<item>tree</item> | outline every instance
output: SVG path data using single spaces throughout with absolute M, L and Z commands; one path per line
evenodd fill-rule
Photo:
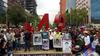
M 67 22 L 71 25 L 78 25 L 76 26 L 83 25 L 85 22 L 86 17 L 87 19 L 87 12 L 86 8 L 81 8 L 83 9 L 71 9 L 70 13 L 66 12 Z
M 68 24 L 69 26 L 70 22 L 70 14 L 68 10 L 67 8 L 66 15 L 65 21 L 67 25 Z
M 54 24 L 50 24 L 50 27 L 54 29 L 55 28 L 57 27 L 57 24 L 53 23 Z
M 0 14 L 0 24 L 2 24 L 6 23 L 5 20 L 6 22 L 5 12 L 1 13 Z
M 17 4 L 16 5 L 8 7 L 7 14 L 7 18 L 8 22 L 14 25 L 18 26 L 19 23 L 22 23 L 26 21 L 26 17 L 27 15 L 23 7 L 20 6 L 22 5 Z
M 38 15 L 36 14 L 32 14 L 34 15 L 28 16 L 28 22 L 32 23 L 32 26 L 36 29 L 37 26 L 40 21 L 40 19 Z
M 16 5 L 8 7 L 7 16 L 8 22 L 10 22 L 10 23 L 15 25 L 18 26 L 18 24 L 22 24 L 26 21 L 33 24 L 31 25 L 34 27 L 36 27 L 40 20 L 39 16 L 35 13 L 33 14 L 31 14 L 25 11 L 25 10 L 20 4 L 16 4 Z

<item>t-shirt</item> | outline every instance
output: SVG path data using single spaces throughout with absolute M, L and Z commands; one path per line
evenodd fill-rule
M 0 35 L 0 48 L 2 48 L 5 42 L 6 42 L 3 35 Z
M 85 44 L 86 46 L 90 44 L 90 36 L 85 36 L 87 37 L 84 37 Z
M 63 37 L 63 39 L 71 39 L 71 37 L 70 33 L 65 33 Z
M 30 40 L 30 33 L 26 32 L 25 34 L 24 32 L 24 40 Z

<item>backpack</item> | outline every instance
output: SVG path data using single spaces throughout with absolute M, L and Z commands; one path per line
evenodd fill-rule
M 85 39 L 79 38 L 76 42 L 75 44 L 80 46 L 80 47 L 84 46 L 85 43 L 84 40 Z
M 94 39 L 94 36 L 92 35 L 90 35 L 90 43 L 92 43 Z

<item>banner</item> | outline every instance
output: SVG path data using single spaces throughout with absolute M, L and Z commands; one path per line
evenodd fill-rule
M 33 34 L 33 45 L 42 45 L 42 37 L 40 33 L 38 34 Z
M 60 39 L 53 39 L 53 47 L 56 48 L 62 48 L 62 38 L 58 38 Z
M 42 33 L 42 38 L 45 39 L 49 39 L 49 35 L 48 32 L 42 32 L 41 35 Z
M 42 49 L 47 50 L 49 49 L 49 39 L 43 39 L 43 42 Z
M 70 40 L 63 40 L 63 52 L 66 53 L 71 53 L 71 49 L 72 41 Z

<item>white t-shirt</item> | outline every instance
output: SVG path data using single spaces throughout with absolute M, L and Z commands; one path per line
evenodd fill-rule
M 50 40 L 52 40 L 54 38 L 55 34 L 54 32 L 51 32 L 50 36 Z
M 94 40 L 92 43 L 92 47 L 95 48 L 98 43 L 99 43 L 98 39 Z
M 64 33 L 63 39 L 71 39 L 71 37 L 70 33 Z
M 89 45 L 90 43 L 90 36 L 86 36 L 85 38 L 84 36 L 85 45 Z

